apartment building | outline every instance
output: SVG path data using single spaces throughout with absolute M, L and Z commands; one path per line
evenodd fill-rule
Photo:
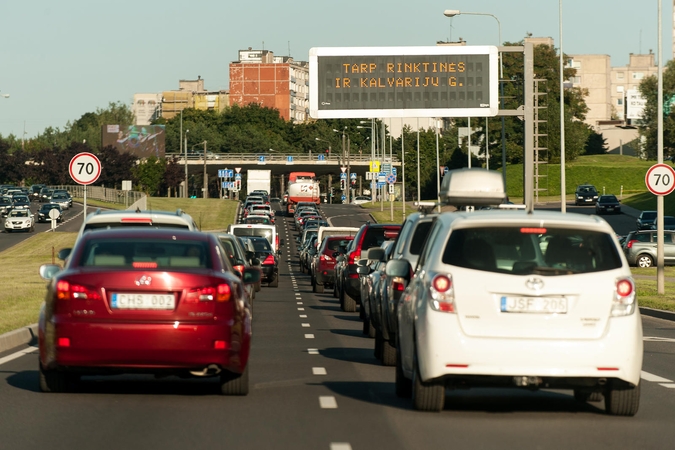
M 621 67 L 615 67 L 611 69 L 611 101 L 618 120 L 628 120 L 629 123 L 638 119 L 633 115 L 626 117 L 626 103 L 629 96 L 635 97 L 635 91 L 639 90 L 639 85 L 644 78 L 658 74 L 658 68 L 655 62 L 655 55 L 651 52 L 648 54 L 630 54 L 629 64 Z
M 200 76 L 195 80 L 179 80 L 179 90 L 163 91 L 161 95 L 162 106 L 161 111 L 161 116 L 166 119 L 170 119 L 179 114 L 184 108 L 193 108 L 201 110 L 212 110 L 221 111 L 229 105 L 229 92 L 224 90 L 214 91 L 209 91 L 205 88 L 204 81 Z
M 162 95 L 157 93 L 148 93 L 134 94 L 133 101 L 132 110 L 135 119 L 134 124 L 140 126 L 144 126 L 149 125 L 154 120 L 161 117 L 162 107 Z
M 283 119 L 301 123 L 309 119 L 309 62 L 297 61 L 288 56 L 275 56 L 273 52 L 266 50 L 255 50 L 250 47 L 246 50 L 239 50 L 238 55 L 238 60 L 231 62 L 229 67 L 230 81 L 229 105 L 245 105 L 255 103 L 265 107 L 277 109 Z

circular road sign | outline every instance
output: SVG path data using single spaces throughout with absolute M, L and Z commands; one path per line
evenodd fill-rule
M 60 215 L 59 209 L 53 208 L 49 211 L 49 217 L 53 220 L 57 220 Z
M 645 182 L 648 189 L 655 195 L 667 195 L 671 193 L 675 190 L 675 169 L 667 164 L 655 164 L 648 169 L 645 178 Z
M 101 164 L 99 159 L 91 153 L 83 152 L 74 156 L 71 160 L 69 166 L 70 177 L 77 183 L 83 185 L 88 185 L 94 183 L 99 178 L 101 171 Z

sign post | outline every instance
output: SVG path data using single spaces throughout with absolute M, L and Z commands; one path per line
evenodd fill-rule
M 72 179 L 77 183 L 85 186 L 83 197 L 83 220 L 86 220 L 86 198 L 86 186 L 94 183 L 99 178 L 101 171 L 101 164 L 99 159 L 94 154 L 87 152 L 83 152 L 74 156 L 71 160 L 69 166 L 69 172 Z
M 659 197 L 657 204 L 657 285 L 664 286 L 665 282 L 660 280 L 665 280 L 664 265 L 665 265 L 664 256 L 664 219 L 663 196 L 670 194 L 675 190 L 675 169 L 667 164 L 660 163 L 652 166 L 648 169 L 645 178 L 646 185 L 650 192 Z M 665 293 L 659 291 L 660 294 Z

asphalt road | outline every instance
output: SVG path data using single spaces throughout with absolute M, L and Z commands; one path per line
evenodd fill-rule
M 14 231 L 10 233 L 6 232 L 4 228 L 4 220 L 2 218 L 0 230 L 0 251 L 4 251 L 13 246 L 37 233 L 46 232 L 51 232 L 51 222 L 41 223 L 35 223 L 35 232 L 18 231 Z M 64 211 L 62 223 L 57 223 L 56 231 L 71 232 L 77 232 L 82 224 L 83 216 L 83 204 L 73 203 L 72 207 Z M 37 220 L 37 213 L 42 203 L 32 202 L 31 210 Z M 87 207 L 88 213 L 95 211 L 91 207 Z
M 363 336 L 357 313 L 343 313 L 331 293 L 312 294 L 309 278 L 298 270 L 294 236 L 288 218 L 281 218 L 276 223 L 286 243 L 280 267 L 281 280 L 278 288 L 262 287 L 253 304 L 253 346 L 250 364 L 251 392 L 247 397 L 231 398 L 219 396 L 213 380 L 181 380 L 173 377 L 156 380 L 149 376 L 85 377 L 74 394 L 44 394 L 38 392 L 37 356 L 34 348 L 26 347 L 28 353 L 7 361 L 6 354 L 0 354 L 0 449 L 210 449 L 219 448 L 254 449 L 328 449 L 332 450 L 413 449 L 664 449 L 673 447 L 675 406 L 675 323 L 644 317 L 645 354 L 640 413 L 631 418 L 605 416 L 602 404 L 578 404 L 568 391 L 532 391 L 512 389 L 479 389 L 447 392 L 446 409 L 438 414 L 412 411 L 409 400 L 397 398 L 394 393 L 394 368 L 381 366 L 373 355 L 373 340 Z M 334 226 L 350 226 L 367 219 L 356 206 L 324 205 L 322 210 Z

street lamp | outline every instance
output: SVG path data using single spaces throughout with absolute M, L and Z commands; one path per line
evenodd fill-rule
M 320 141 L 328 143 L 328 157 L 329 159 L 332 151 L 332 149 L 330 141 L 318 138 L 317 136 L 315 139 L 316 141 Z
M 342 134 L 342 165 L 344 162 L 346 153 L 347 171 L 347 182 L 346 199 L 346 203 L 349 204 L 350 202 L 351 187 L 350 170 L 350 139 L 349 134 L 344 131 L 348 128 L 347 127 L 346 125 L 342 131 L 335 129 L 333 129 L 334 132 Z
M 375 160 L 375 152 L 377 135 L 374 122 L 374 118 L 369 121 L 360 121 L 361 124 L 366 124 L 370 123 L 370 126 L 357 126 L 358 129 L 370 129 L 372 138 L 371 139 L 371 160 L 370 169 L 372 172 L 372 166 Z M 376 199 L 376 180 L 371 178 L 371 202 L 374 202 Z
M 498 25 L 498 46 L 503 45 L 501 34 L 501 23 L 497 17 L 491 13 L 469 12 L 463 12 L 459 10 L 445 10 L 444 15 L 451 18 L 460 15 L 468 15 L 489 16 L 495 19 Z M 504 184 L 506 187 L 506 155 L 505 132 L 505 119 L 503 115 L 501 119 L 502 131 L 501 129 L 502 152 L 502 175 Z M 502 55 L 501 51 L 499 55 L 500 67 L 500 107 L 503 107 L 503 100 L 504 95 L 503 90 L 503 66 Z M 486 129 L 485 133 L 486 145 L 486 157 L 487 167 L 489 170 L 489 155 L 487 154 L 488 124 L 487 117 L 486 120 Z M 470 147 L 470 138 L 471 132 L 469 129 L 469 155 L 471 154 Z

